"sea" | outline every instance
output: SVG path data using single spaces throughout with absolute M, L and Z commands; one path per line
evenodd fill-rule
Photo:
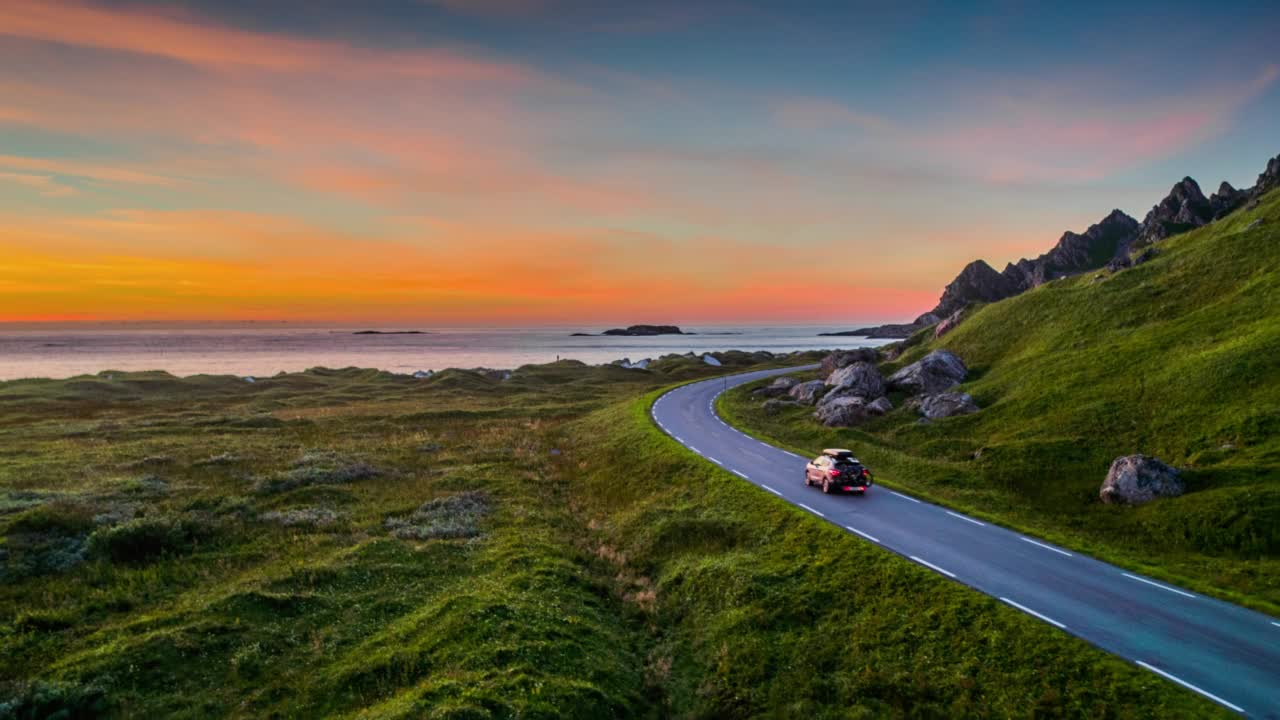
M 589 364 L 604 364 L 627 358 L 634 362 L 671 353 L 701 353 L 736 349 L 780 353 L 820 349 L 837 349 L 879 345 L 890 341 L 853 337 L 821 337 L 817 334 L 848 328 L 812 325 L 684 326 L 686 334 L 643 337 L 607 336 L 572 337 L 573 332 L 601 332 L 603 328 L 562 327 L 433 329 L 416 334 L 390 334 L 410 331 L 379 327 L 378 334 L 359 334 L 369 330 L 361 327 L 177 328 L 78 328 L 0 327 L 0 381 L 27 378 L 64 378 L 107 371 L 163 370 L 178 376 L 204 374 L 250 376 L 265 376 L 317 367 L 340 368 L 349 367 L 374 368 L 399 373 L 456 368 L 513 369 L 522 365 L 573 359 Z

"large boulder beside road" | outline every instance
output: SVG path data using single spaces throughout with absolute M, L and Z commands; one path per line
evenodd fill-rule
M 813 380 L 805 382 L 799 383 L 794 386 L 788 391 L 788 395 L 792 398 L 804 404 L 810 405 L 814 405 L 819 397 L 825 392 L 826 388 L 825 382 L 821 380 Z
M 979 408 L 968 393 L 944 392 L 920 398 L 917 406 L 921 415 L 932 420 L 977 412 Z
M 952 352 L 945 350 L 935 350 L 916 362 L 901 369 L 889 378 L 888 383 L 891 388 L 921 395 L 933 395 L 944 391 L 964 381 L 967 375 L 967 369 L 961 359 Z
M 876 398 L 885 395 L 885 386 L 884 379 L 878 368 L 871 362 L 860 361 L 838 369 L 829 375 L 826 380 L 826 385 L 835 388 L 846 388 L 865 398 Z
M 1099 498 L 1106 503 L 1139 505 L 1158 498 L 1179 496 L 1185 491 L 1185 484 L 1179 471 L 1152 457 L 1138 454 L 1119 457 L 1114 460 L 1100 489 Z
M 867 401 L 861 396 L 841 393 L 841 391 L 836 391 L 839 395 L 828 398 L 824 398 L 815 411 L 814 416 L 823 424 L 829 427 L 846 427 L 865 421 L 868 417 Z

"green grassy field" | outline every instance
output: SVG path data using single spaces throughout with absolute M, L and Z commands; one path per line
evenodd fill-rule
M 1059 281 L 975 311 L 954 331 L 935 341 L 924 332 L 908 341 L 910 349 L 883 369 L 891 371 L 938 347 L 955 351 L 970 367 L 970 379 L 958 389 L 972 394 L 983 411 L 924 425 L 905 407 L 856 429 L 828 429 L 811 420 L 811 410 L 795 408 L 767 417 L 745 387 L 722 399 L 721 411 L 738 426 L 806 453 L 828 446 L 852 446 L 889 484 L 1191 587 L 1275 613 L 1280 612 L 1280 193 L 1271 192 L 1258 207 L 1160 243 L 1160 254 L 1146 264 L 1112 275 L 1101 271 Z M 1188 493 L 1135 508 L 1102 505 L 1096 494 L 1113 458 L 1141 451 L 1186 470 Z M 1262 226 L 1245 229 L 1260 217 Z
M 652 373 L 565 363 L 523 368 L 505 383 L 454 370 L 423 381 L 368 370 L 312 371 L 248 383 L 224 377 L 175 378 L 161 373 L 111 373 L 68 380 L 0 382 L 0 718 L 99 717 L 597 718 L 602 717 L 932 717 L 1007 716 L 1152 718 L 1213 716 L 1221 711 L 1199 698 L 982 596 L 864 544 L 729 477 L 657 433 L 644 414 L 656 388 L 718 372 L 692 359 L 660 362 Z M 750 356 L 735 355 L 725 369 L 758 367 Z

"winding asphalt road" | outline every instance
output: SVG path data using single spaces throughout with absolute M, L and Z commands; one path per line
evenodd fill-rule
M 1280 620 L 1176 587 L 876 485 L 864 496 L 827 495 L 802 483 L 807 459 L 750 437 L 723 422 L 713 410 L 716 397 L 731 386 L 816 366 L 738 374 L 685 385 L 660 396 L 653 407 L 653 418 L 660 428 L 691 450 L 743 479 L 865 540 L 888 549 L 1108 651 L 1241 714 L 1261 718 L 1280 718 Z

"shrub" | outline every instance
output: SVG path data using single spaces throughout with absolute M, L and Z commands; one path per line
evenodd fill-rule
M 269 522 L 273 522 L 287 527 L 300 526 L 324 526 L 332 524 L 343 518 L 342 514 L 326 508 L 308 507 L 268 512 L 261 515 L 261 519 Z
M 284 492 L 299 487 L 312 485 L 345 484 L 379 476 L 381 472 L 370 464 L 327 451 L 308 451 L 286 471 L 256 481 L 254 485 L 255 491 L 264 494 Z
M 471 538 L 482 534 L 478 523 L 491 512 L 491 501 L 487 493 L 480 491 L 466 491 L 447 497 L 434 499 L 422 505 L 409 518 L 388 518 L 384 524 L 396 537 L 415 540 Z
M 135 519 L 122 524 L 97 530 L 90 535 L 88 546 L 93 555 L 107 558 L 115 562 L 134 564 L 144 563 L 164 555 L 178 555 L 188 553 L 194 549 L 201 529 L 192 521 L 165 517 L 149 517 Z

